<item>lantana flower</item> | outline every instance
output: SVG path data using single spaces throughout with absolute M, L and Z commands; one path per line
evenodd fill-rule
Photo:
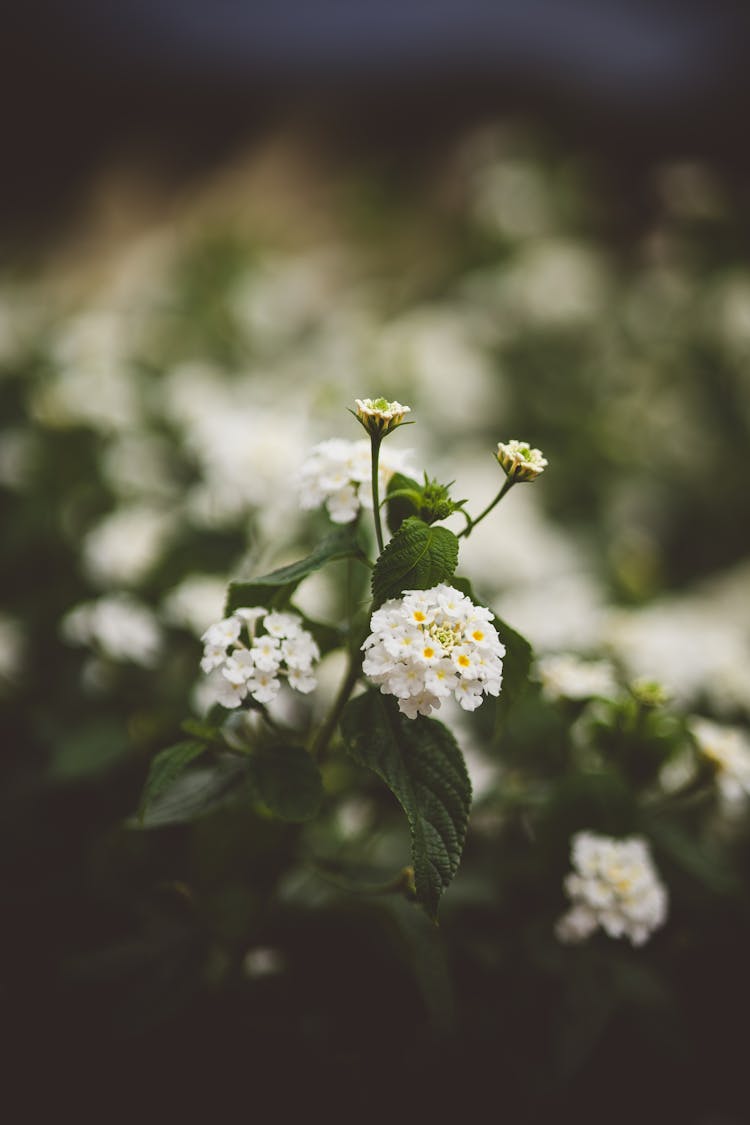
M 574 872 L 566 877 L 564 886 L 572 907 L 557 923 L 556 932 L 559 939 L 567 943 L 577 943 L 589 938 L 599 927 L 612 938 L 627 937 L 633 945 L 641 945 L 666 921 L 668 905 L 667 891 L 653 864 L 646 839 L 638 836 L 618 839 L 583 830 L 572 838 L 571 856 Z
M 405 415 L 410 412 L 410 407 L 395 401 L 389 401 L 382 397 L 374 399 L 355 399 L 356 409 L 355 415 L 371 436 L 382 437 L 403 423 Z
M 270 703 L 279 692 L 283 677 L 296 692 L 308 693 L 318 685 L 312 668 L 320 656 L 318 646 L 309 632 L 302 627 L 302 618 L 294 612 L 271 612 L 262 607 L 242 607 L 229 617 L 211 625 L 203 635 L 204 653 L 201 663 L 202 670 L 211 676 L 217 702 L 228 708 L 238 707 L 248 695 L 261 704 Z
M 544 471 L 548 463 L 541 450 L 531 447 L 528 443 L 516 439 L 512 439 L 505 443 L 498 443 L 496 455 L 498 461 L 510 480 L 514 482 L 533 481 Z
M 301 507 L 308 511 L 324 504 L 333 523 L 345 524 L 355 520 L 361 508 L 372 510 L 371 473 L 371 446 L 368 440 L 354 442 L 340 439 L 330 439 L 315 446 L 300 470 L 298 481 Z M 380 454 L 378 474 L 381 495 L 385 495 L 388 483 L 396 471 L 411 477 L 415 471 L 410 462 L 411 452 L 385 449 Z
M 492 613 L 483 607 L 474 605 L 466 595 L 449 585 L 441 584 L 428 590 L 406 591 L 401 597 L 388 600 L 372 615 L 369 634 L 362 647 L 365 652 L 363 671 L 384 693 L 397 696 L 399 710 L 409 718 L 429 714 L 440 706 L 443 699 L 453 696 L 465 710 L 474 710 L 480 705 L 485 694 L 497 696 L 501 690 L 504 648 L 491 621 Z
M 736 727 L 723 725 L 701 717 L 694 717 L 690 723 L 690 728 L 699 750 L 703 756 L 709 760 L 716 772 L 716 781 L 721 798 L 727 805 L 734 806 L 741 804 L 750 798 L 750 740 L 742 730 Z

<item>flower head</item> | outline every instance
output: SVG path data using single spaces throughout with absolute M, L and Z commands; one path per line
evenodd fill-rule
M 318 686 L 312 669 L 320 654 L 318 647 L 310 633 L 302 627 L 302 618 L 294 612 L 269 612 L 262 607 L 243 607 L 227 618 L 210 626 L 203 635 L 204 651 L 201 667 L 209 676 L 216 701 L 230 708 L 238 707 L 248 695 L 258 703 L 270 703 L 280 691 L 282 676 L 297 691 L 308 693 Z
M 363 663 L 363 671 L 383 692 L 398 697 L 400 711 L 412 719 L 418 714 L 428 715 L 440 706 L 441 700 L 453 695 L 465 710 L 473 710 L 480 705 L 484 694 L 499 695 L 502 681 L 502 660 L 505 650 L 491 621 L 491 611 L 474 605 L 467 596 L 450 586 L 442 584 L 425 591 L 406 591 L 401 598 L 389 600 L 373 614 L 370 625 L 371 632 L 362 647 L 366 653 Z
M 647 842 L 640 836 L 618 839 L 583 830 L 572 838 L 571 857 L 574 870 L 565 880 L 565 890 L 571 902 L 571 908 L 557 923 L 556 932 L 559 939 L 567 944 L 586 940 L 599 926 L 612 938 L 627 937 L 633 945 L 641 945 L 667 920 L 668 894 L 651 860 Z
M 356 409 L 355 415 L 371 436 L 380 437 L 388 433 L 403 423 L 405 414 L 410 413 L 410 407 L 395 401 L 391 402 L 382 397 L 374 399 L 355 399 Z
M 716 771 L 716 781 L 722 801 L 729 806 L 739 806 L 750 797 L 750 741 L 744 732 L 737 727 L 722 725 L 700 717 L 694 717 L 689 726 L 700 752 L 709 761 Z
M 300 470 L 298 478 L 301 508 L 308 510 L 324 504 L 333 523 L 345 524 L 355 520 L 361 507 L 372 508 L 371 479 L 371 444 L 365 440 L 354 442 L 331 438 L 315 446 Z M 411 477 L 415 471 L 410 464 L 410 451 L 381 451 L 378 470 L 380 495 L 384 495 L 389 481 L 396 471 Z
M 549 463 L 539 449 L 531 448 L 529 444 L 512 438 L 506 443 L 498 443 L 496 457 L 509 479 L 515 482 L 532 481 L 542 473 Z

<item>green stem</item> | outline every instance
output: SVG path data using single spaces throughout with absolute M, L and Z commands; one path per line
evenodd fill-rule
M 516 482 L 513 478 L 507 477 L 502 487 L 496 496 L 474 521 L 469 517 L 469 522 L 466 528 L 458 534 L 457 538 L 468 536 L 479 523 L 491 512 L 507 493 Z
M 371 437 L 372 489 L 373 511 L 379 554 L 383 552 L 384 547 L 380 513 L 379 496 L 379 473 L 378 469 L 379 451 L 382 437 L 373 433 Z
M 311 746 L 310 752 L 313 758 L 321 759 L 329 745 L 343 710 L 359 677 L 361 669 L 362 655 L 357 648 L 351 655 L 347 672 L 329 713 L 322 725 Z

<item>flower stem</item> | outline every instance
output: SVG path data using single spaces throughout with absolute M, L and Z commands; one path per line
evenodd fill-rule
M 378 466 L 380 445 L 382 439 L 381 435 L 371 433 L 372 489 L 373 511 L 379 555 L 383 550 L 384 546 L 379 503 L 379 471 Z
M 362 655 L 358 648 L 351 653 L 346 675 L 343 681 L 329 713 L 319 730 L 311 746 L 310 752 L 312 757 L 320 760 L 327 749 L 344 708 L 347 703 L 361 671 Z
M 516 482 L 513 478 L 507 477 L 502 487 L 496 496 L 474 521 L 468 516 L 469 522 L 466 528 L 458 534 L 457 538 L 468 536 L 479 523 L 491 512 L 507 493 Z

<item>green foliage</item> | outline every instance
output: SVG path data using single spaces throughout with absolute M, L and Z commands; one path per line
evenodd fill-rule
M 163 750 L 153 758 L 144 787 L 139 808 L 139 816 L 142 821 L 145 812 L 155 799 L 170 786 L 189 764 L 203 754 L 207 748 L 205 742 L 196 740 L 185 740 Z
M 411 834 L 412 854 L 417 899 L 432 920 L 436 918 L 440 897 L 453 879 L 461 858 L 471 802 L 471 786 L 462 755 L 451 733 L 439 722 L 422 716 L 410 721 L 399 713 L 395 701 L 376 691 L 370 691 L 350 702 L 342 715 L 342 730 L 349 752 L 356 761 L 374 771 L 392 791 L 406 814 Z
M 182 772 L 145 805 L 136 825 L 145 828 L 158 828 L 187 823 L 208 813 L 236 794 L 248 780 L 248 764 L 246 760 L 230 755 L 220 755 L 204 766 Z
M 331 533 L 307 556 L 301 560 L 249 581 L 241 581 L 230 583 L 224 612 L 228 615 L 243 606 L 264 606 L 277 609 L 286 606 L 295 590 L 302 580 L 332 561 L 349 558 L 364 561 L 365 556 L 358 542 L 356 525 L 348 525 Z
M 422 485 L 412 478 L 396 472 L 389 481 L 387 491 L 387 521 L 390 530 L 394 533 L 399 529 L 404 520 L 410 516 L 415 516 L 428 524 L 445 519 L 465 503 L 465 501 L 456 502 L 451 499 L 449 492 L 450 485 L 442 485 L 436 480 L 430 480 L 425 472 Z
M 428 589 L 451 578 L 457 565 L 459 544 L 456 535 L 443 527 L 431 527 L 416 517 L 408 517 L 388 544 L 375 565 L 372 578 L 372 591 L 376 605 L 380 605 L 389 598 L 398 596 L 406 589 Z
M 250 760 L 250 774 L 251 782 L 264 806 L 279 819 L 295 822 L 305 821 L 315 816 L 319 810 L 323 797 L 322 779 L 318 767 L 308 752 L 302 747 L 292 744 L 262 746 L 253 751 Z

